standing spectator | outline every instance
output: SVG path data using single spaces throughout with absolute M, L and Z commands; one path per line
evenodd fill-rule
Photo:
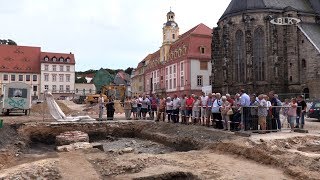
M 281 104 L 278 105 L 278 101 L 276 97 L 275 96 L 274 91 L 270 91 L 272 92 L 269 92 L 269 96 L 271 104 L 272 121 L 275 121 L 277 125 L 276 129 L 277 128 L 279 130 L 281 130 L 281 124 L 278 110 L 276 110 L 280 107 L 277 108 L 277 106 L 281 106 Z
M 178 123 L 179 121 L 179 114 L 180 104 L 180 100 L 176 94 L 175 94 L 172 101 L 173 105 L 172 115 L 172 119 L 174 123 Z
M 243 118 L 242 120 L 243 124 L 241 125 L 244 125 L 244 130 L 249 130 L 250 128 L 249 123 L 248 119 L 249 121 L 250 115 L 250 98 L 249 96 L 244 89 L 241 89 L 240 94 L 240 106 L 242 109 L 242 118 Z
M 161 97 L 160 96 L 159 109 L 157 119 L 156 121 L 160 121 L 162 115 L 162 120 L 164 123 L 165 119 L 165 115 L 166 103 L 166 99 Z
M 155 114 L 156 112 L 157 114 L 157 108 L 159 103 L 159 99 L 154 95 L 152 94 L 150 98 L 151 107 L 150 118 L 152 120 L 154 120 Z
M 206 116 L 207 114 L 206 119 L 206 126 L 208 127 L 210 126 L 210 122 L 212 115 L 212 110 L 211 112 L 212 106 L 214 99 L 211 92 L 210 94 L 209 92 L 208 97 L 206 105 Z
M 102 121 L 103 114 L 103 110 L 105 105 L 104 101 L 104 97 L 102 95 L 104 94 L 100 93 L 100 95 L 98 99 L 99 113 L 99 120 Z
M 286 120 L 288 124 L 287 128 L 288 127 L 289 129 L 290 125 L 290 121 L 288 115 L 288 113 L 290 105 L 290 100 L 289 99 L 285 99 L 285 101 L 283 105 L 283 109 L 282 114 L 285 118 L 282 123 L 282 128 L 283 126 L 285 119 Z
M 224 122 L 224 126 L 223 124 L 224 130 L 230 130 L 229 123 L 230 119 L 228 114 L 227 114 L 228 112 L 231 108 L 230 104 L 227 100 L 227 97 L 226 96 L 222 96 L 221 113 L 222 119 Z
M 250 112 L 250 116 L 249 125 L 252 130 L 257 130 L 258 128 L 258 110 L 257 105 L 258 107 L 258 103 L 257 99 L 258 99 L 255 94 L 252 94 L 250 97 L 250 107 L 251 105 L 250 110 L 251 108 Z
M 291 128 L 291 132 L 293 132 L 294 128 L 294 123 L 297 118 L 297 106 L 298 106 L 297 102 L 295 98 L 294 97 L 291 101 L 290 106 L 289 104 L 288 117 L 289 123 Z
M 301 95 L 299 95 L 297 99 L 297 106 L 298 104 L 297 113 L 296 124 L 296 128 L 299 128 L 299 124 L 301 129 L 305 128 L 304 127 L 305 122 L 304 119 L 306 112 L 307 105 L 305 101 L 303 100 L 303 96 Z
M 132 109 L 133 110 L 131 110 L 133 114 L 133 119 L 136 120 L 138 119 L 137 115 L 138 101 L 136 96 L 135 96 L 131 99 Z
M 194 101 L 193 97 L 191 96 L 193 95 L 189 95 L 187 100 L 186 101 L 186 108 L 187 112 L 186 117 L 186 123 L 189 124 L 189 117 L 192 118 L 192 109 Z
M 141 105 L 142 99 L 142 98 L 141 94 L 140 94 L 137 99 L 138 99 L 137 112 L 137 118 L 140 119 L 141 119 L 141 115 L 142 115 L 141 111 L 142 103 Z
M 131 98 L 127 96 L 124 102 L 124 106 L 125 116 L 127 120 L 130 120 L 131 118 L 131 113 L 132 109 Z
M 194 103 L 193 104 L 192 112 L 194 125 L 195 124 L 199 123 L 200 124 L 201 124 L 200 115 L 201 98 L 202 97 L 199 97 L 195 96 L 195 100 L 196 99 Z
M 107 120 L 113 120 L 114 118 L 114 114 L 115 110 L 114 105 L 114 101 L 112 96 L 110 96 L 108 102 L 106 103 L 107 111 Z
M 140 100 L 141 106 L 141 110 L 142 116 L 144 120 L 146 119 L 146 115 L 148 111 L 149 99 L 145 96 L 147 95 L 143 95 L 142 100 L 141 102 Z
M 259 124 L 263 134 L 264 132 L 265 134 L 266 128 L 266 118 L 268 114 L 268 107 L 267 102 L 264 98 L 264 95 L 262 94 L 261 93 L 258 97 L 259 102 L 258 103 L 258 124 Z M 258 130 L 260 130 L 259 128 Z
M 213 124 L 215 127 L 215 128 L 219 129 L 223 129 L 223 125 L 222 120 L 221 113 L 220 109 L 222 104 L 221 95 L 220 93 L 216 93 L 216 97 L 214 101 L 213 100 L 212 109 L 212 114 Z
M 182 96 L 181 94 L 180 105 L 181 121 L 182 124 L 186 123 L 186 113 L 187 115 L 186 108 L 186 94 L 183 94 Z
M 170 97 L 167 97 L 166 106 L 166 115 L 167 113 L 168 122 L 170 122 L 172 113 L 173 105 L 173 103 Z
M 203 92 L 202 91 L 202 96 L 200 97 L 201 101 L 201 118 L 200 122 L 201 120 L 200 124 L 202 125 L 205 125 L 206 113 L 206 105 L 208 98 L 209 97 L 204 95 L 206 94 Z

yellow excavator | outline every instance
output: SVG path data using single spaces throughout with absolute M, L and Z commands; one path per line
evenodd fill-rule
M 111 96 L 115 99 L 113 100 L 121 100 L 119 101 L 124 102 L 126 94 L 126 86 L 124 85 L 105 85 L 101 87 L 101 92 L 103 95 L 104 99 L 106 99 Z M 99 102 L 98 101 L 98 97 L 99 99 L 100 94 L 96 94 L 92 95 L 88 95 L 86 99 L 86 102 L 91 104 Z

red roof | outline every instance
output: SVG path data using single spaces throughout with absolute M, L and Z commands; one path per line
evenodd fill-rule
M 43 63 L 49 63 L 66 64 L 75 64 L 75 61 L 74 54 L 70 53 L 69 54 L 67 53 L 59 53 L 45 52 L 41 52 L 40 61 Z M 56 58 L 56 62 L 53 62 L 53 58 Z M 46 56 L 48 59 L 48 61 L 45 60 Z M 62 58 L 62 61 L 60 61 L 60 58 Z M 69 62 L 68 60 L 69 58 Z
M 40 74 L 40 64 L 39 60 L 40 56 L 40 51 L 41 51 L 40 47 L 17 46 L 10 45 L 0 45 L 0 72 L 17 73 L 35 73 Z

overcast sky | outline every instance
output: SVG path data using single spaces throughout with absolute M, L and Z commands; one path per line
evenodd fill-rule
M 67 53 L 71 52 L 75 54 L 76 62 L 76 70 L 100 69 L 101 67 L 114 69 L 132 67 L 136 67 L 137 63 L 150 53 L 157 51 L 161 45 L 162 41 L 162 26 L 166 21 L 166 14 L 171 8 L 176 15 L 176 21 L 179 25 L 181 34 L 192 28 L 200 23 L 203 23 L 211 28 L 216 26 L 216 23 L 227 7 L 231 0 L 198 0 L 196 1 L 182 0 L 73 0 L 0 0 L 1 4 L 0 9 L 0 17 L 1 21 L 0 34 L 0 39 L 12 39 L 18 43 L 18 45 L 42 47 L 42 51 Z

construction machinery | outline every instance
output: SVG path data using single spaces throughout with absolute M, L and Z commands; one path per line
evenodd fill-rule
M 113 85 L 106 85 L 102 86 L 100 92 L 101 90 L 101 94 L 102 93 L 105 100 L 108 98 L 106 97 L 113 97 L 114 100 L 119 100 L 122 102 L 124 102 L 125 97 L 128 93 L 127 94 L 127 89 L 125 85 L 115 85 L 111 84 Z M 98 101 L 98 97 L 99 99 L 100 94 L 96 94 L 92 95 L 88 95 L 86 99 L 86 102 L 91 104 L 99 102 Z

